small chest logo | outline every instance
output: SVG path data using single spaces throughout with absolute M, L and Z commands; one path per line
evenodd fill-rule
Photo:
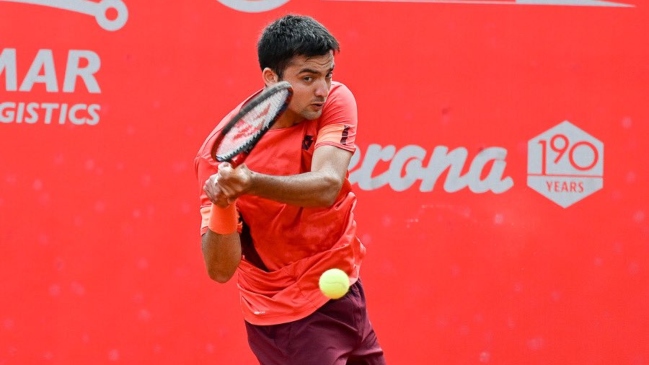
M 313 143 L 313 136 L 307 135 L 305 135 L 302 144 L 302 148 L 305 150 L 309 150 L 311 147 Z

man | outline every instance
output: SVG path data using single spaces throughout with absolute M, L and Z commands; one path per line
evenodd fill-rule
M 234 169 L 227 163 L 219 164 L 210 157 L 210 149 L 217 134 L 245 101 L 221 121 L 202 146 L 195 160 L 198 180 L 201 187 L 202 249 L 209 277 L 219 282 L 227 282 L 237 270 L 242 306 L 250 347 L 262 365 L 302 365 L 385 364 L 383 353 L 367 315 L 364 294 L 358 273 L 366 250 L 357 238 L 353 210 L 357 200 L 348 181 L 348 166 L 355 148 L 357 113 L 354 96 L 343 84 L 332 81 L 335 53 L 339 51 L 338 41 L 322 25 L 310 17 L 289 15 L 275 21 L 265 29 L 258 43 L 258 54 L 264 85 L 269 86 L 281 81 L 289 81 L 295 93 L 286 111 L 256 145 L 243 164 Z M 318 277 L 329 268 L 339 268 L 349 275 L 351 288 L 342 299 L 329 300 L 319 291 Z

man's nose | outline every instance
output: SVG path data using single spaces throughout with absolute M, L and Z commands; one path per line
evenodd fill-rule
M 317 97 L 321 97 L 326 98 L 328 94 L 329 90 L 329 83 L 325 80 L 323 79 L 318 81 L 316 84 L 315 94 Z

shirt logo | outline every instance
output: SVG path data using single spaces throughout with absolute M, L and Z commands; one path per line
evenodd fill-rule
M 345 124 L 341 137 L 340 144 L 345 145 L 347 144 L 348 134 L 349 134 L 350 126 L 346 125 Z
M 305 150 L 309 150 L 313 143 L 313 136 L 307 135 L 305 135 L 305 136 L 302 143 L 302 148 Z

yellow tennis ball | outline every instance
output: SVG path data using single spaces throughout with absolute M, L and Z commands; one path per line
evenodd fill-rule
M 344 296 L 347 292 L 349 288 L 350 284 L 348 275 L 343 271 L 337 268 L 333 268 L 325 271 L 320 277 L 319 281 L 319 285 L 320 289 L 325 296 L 331 299 L 338 299 Z

